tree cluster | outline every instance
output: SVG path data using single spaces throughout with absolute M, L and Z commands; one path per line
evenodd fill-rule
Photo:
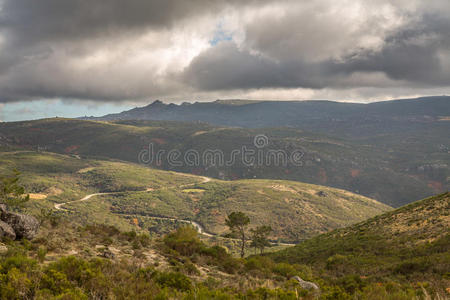
M 241 247 L 240 256 L 243 257 L 245 256 L 245 249 L 247 238 L 247 228 L 250 223 L 250 219 L 245 213 L 241 212 L 233 212 L 228 215 L 225 221 L 225 223 L 229 228 L 231 232 L 234 236 L 237 236 L 241 243 Z M 262 254 L 265 248 L 266 247 L 271 245 L 268 239 L 269 234 L 272 232 L 272 228 L 266 225 L 262 225 L 255 228 L 250 229 L 250 238 L 251 242 L 250 246 L 254 248 L 255 250 L 259 249 Z

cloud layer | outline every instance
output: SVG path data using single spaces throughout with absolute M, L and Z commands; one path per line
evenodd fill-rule
M 191 1 L 177 0 L 106 0 L 102 1 L 68 0 L 13 0 L 0 0 L 0 102 L 7 102 L 54 98 L 105 101 L 141 101 L 158 98 L 168 99 L 219 98 L 233 97 L 248 98 L 350 98 L 359 97 L 363 100 L 380 97 L 450 92 L 450 7 L 447 0 L 373 1 L 357 0 L 271 1 L 195 0 Z

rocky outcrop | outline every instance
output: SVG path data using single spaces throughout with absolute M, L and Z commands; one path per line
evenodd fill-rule
M 0 233 L 0 237 L 9 235 L 8 237 L 12 239 L 16 238 L 19 239 L 25 238 L 27 239 L 31 239 L 35 237 L 38 231 L 39 227 L 39 223 L 37 219 L 31 216 L 13 212 L 7 211 L 5 204 L 0 204 L 0 225 L 1 227 L 0 232 L 4 232 L 3 235 Z M 11 234 L 11 232 L 10 228 L 14 234 L 14 238 Z
M 13 240 L 17 237 L 16 236 L 14 229 L 11 226 L 6 223 L 2 221 L 0 221 L 0 239 L 4 238 L 8 238 L 12 240 Z
M 0 217 L 1 215 L 1 214 L 7 211 L 7 208 L 5 204 L 1 204 L 0 202 Z
M 304 289 L 310 290 L 312 289 L 318 291 L 319 291 L 319 287 L 314 283 L 312 282 L 306 281 L 302 279 L 298 276 L 295 276 L 291 278 L 298 282 L 300 286 Z
M 7 253 L 8 249 L 8 248 L 5 244 L 1 243 L 0 244 L 0 254 L 4 254 Z

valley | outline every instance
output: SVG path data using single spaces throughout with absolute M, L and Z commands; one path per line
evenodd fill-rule
M 166 224 L 175 221 L 183 223 L 196 221 L 206 233 L 221 235 L 227 230 L 224 221 L 227 214 L 237 209 L 248 214 L 255 226 L 266 224 L 273 228 L 271 239 L 283 242 L 296 242 L 327 231 L 352 224 L 392 208 L 371 199 L 345 191 L 327 187 L 289 181 L 271 180 L 247 180 L 225 181 L 187 174 L 163 171 L 120 161 L 107 161 L 91 159 L 79 159 L 71 156 L 41 152 L 2 152 L 0 156 L 1 170 L 16 169 L 22 172 L 22 183 L 31 194 L 46 196 L 29 202 L 30 209 L 37 212 L 42 208 L 53 208 L 62 213 L 72 214 L 82 222 L 83 220 L 117 226 L 124 230 L 138 229 L 151 231 L 158 234 L 170 232 L 173 227 Z
M 230 161 L 233 151 L 242 149 L 261 150 L 254 145 L 255 136 L 265 135 L 269 144 L 261 149 L 267 153 L 271 151 L 282 151 L 288 155 L 295 153 L 301 153 L 299 164 L 247 164 L 240 159 L 231 164 L 216 163 L 201 160 L 197 163 L 169 162 L 167 155 L 158 160 L 143 159 L 142 164 L 155 168 L 193 174 L 226 180 L 247 179 L 273 179 L 292 180 L 344 189 L 375 199 L 390 206 L 397 207 L 428 196 L 448 190 L 450 184 L 448 166 L 450 164 L 447 146 L 450 142 L 448 135 L 448 122 L 413 123 L 410 129 L 358 138 L 338 137 L 327 134 L 292 128 L 262 128 L 258 129 L 218 127 L 204 123 L 184 123 L 168 121 L 119 121 L 111 122 L 87 121 L 55 118 L 35 121 L 0 124 L 0 146 L 9 151 L 24 149 L 35 151 L 39 150 L 96 159 L 117 159 L 134 163 L 140 162 L 140 153 L 159 152 L 179 151 L 181 159 L 189 151 L 202 154 L 208 151 L 218 151 L 223 154 L 222 158 L 226 162 Z

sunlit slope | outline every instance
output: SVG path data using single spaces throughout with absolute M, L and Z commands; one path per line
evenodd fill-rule
M 375 217 L 358 224 L 315 237 L 300 244 L 272 255 L 275 260 L 292 263 L 309 264 L 313 265 L 316 271 L 332 276 L 341 277 L 345 275 L 357 274 L 377 278 L 388 278 L 385 276 L 396 276 L 402 280 L 417 281 L 439 281 L 444 279 L 449 280 L 448 271 L 450 267 L 450 193 L 443 194 L 425 199 Z
M 70 203 L 65 207 L 73 214 L 82 213 L 84 218 L 100 222 L 115 222 L 120 219 L 123 224 L 135 218 L 141 220 L 140 225 L 143 229 L 153 228 L 155 224 L 149 224 L 147 218 L 155 216 L 197 221 L 211 233 L 220 234 L 225 232 L 224 217 L 232 211 L 243 211 L 249 215 L 253 225 L 263 224 L 272 226 L 274 230 L 272 238 L 287 241 L 299 241 L 314 235 L 355 223 L 390 209 L 390 207 L 371 199 L 339 189 L 291 181 L 271 180 L 243 180 L 231 181 L 211 180 L 201 176 L 157 170 L 126 162 L 83 159 L 71 156 L 57 154 L 19 151 L 0 153 L 0 171 L 5 172 L 14 168 L 22 172 L 22 181 L 33 200 L 30 206 L 35 208 L 44 207 L 51 208 L 54 204 L 78 200 L 89 194 L 101 192 L 110 194 L 92 197 L 87 201 Z M 156 230 L 163 228 L 165 224 L 159 224 Z

